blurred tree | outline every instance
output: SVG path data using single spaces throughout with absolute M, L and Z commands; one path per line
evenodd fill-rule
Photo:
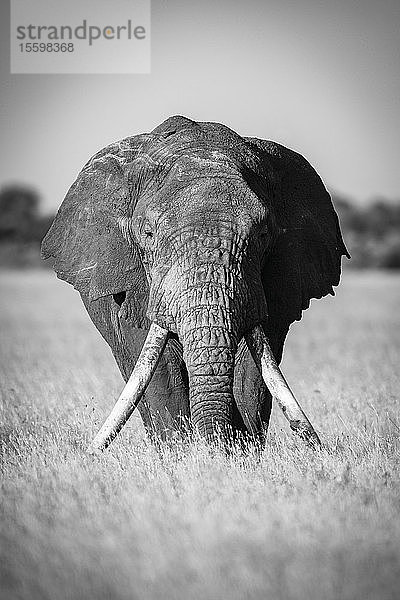
M 377 199 L 365 209 L 365 219 L 367 223 L 368 230 L 376 237 L 382 237 L 386 235 L 391 231 L 398 228 L 400 225 L 400 208 L 398 204 L 392 204 L 382 199 Z
M 344 238 L 352 258 L 350 265 L 355 268 L 383 268 L 400 269 L 400 202 L 392 202 L 379 198 L 368 204 L 358 205 L 346 199 L 333 196 L 333 201 L 339 216 Z
M 54 215 L 40 215 L 40 199 L 36 191 L 27 186 L 19 185 L 10 185 L 0 190 L 0 267 L 12 268 L 37 267 L 47 266 L 40 258 L 40 243 L 51 224 Z
M 39 209 L 39 198 L 36 192 L 30 188 L 16 185 L 6 187 L 0 190 L 0 240 L 31 241 L 35 240 L 36 227 L 39 217 L 38 213 Z

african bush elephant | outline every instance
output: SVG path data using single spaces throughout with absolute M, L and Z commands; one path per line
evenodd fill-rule
M 72 284 L 80 293 L 90 317 L 110 346 L 127 385 L 89 450 L 105 449 L 121 428 L 137 405 L 147 430 L 161 436 L 180 429 L 186 421 L 207 438 L 249 433 L 263 445 L 274 395 L 293 428 L 311 442 L 319 443 L 318 437 L 289 388 L 278 366 L 288 328 L 309 305 L 311 298 L 325 297 L 340 280 L 341 255 L 348 255 L 341 236 L 337 216 L 320 177 L 302 156 L 274 142 L 242 137 L 221 123 L 198 123 L 181 116 L 173 116 L 148 133 L 125 138 L 104 148 L 88 161 L 72 185 L 41 247 L 44 258 L 53 257 L 57 276 Z

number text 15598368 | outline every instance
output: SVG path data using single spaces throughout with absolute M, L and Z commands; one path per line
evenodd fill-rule
M 35 52 L 33 53 L 42 52 L 59 52 L 63 53 L 68 52 L 74 52 L 74 43 L 59 43 L 55 42 L 39 43 L 31 43 L 27 42 L 25 43 L 20 43 L 19 46 L 21 52 Z

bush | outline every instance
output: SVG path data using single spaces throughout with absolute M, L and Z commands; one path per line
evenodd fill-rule
M 52 223 L 53 215 L 45 216 L 41 215 L 39 211 L 40 205 L 40 199 L 36 191 L 26 186 L 18 185 L 10 185 L 0 190 L 0 267 L 19 267 L 44 266 L 44 262 L 40 260 L 40 243 Z
M 400 202 L 393 203 L 380 199 L 370 204 L 361 206 L 339 197 L 333 197 L 333 202 L 338 213 L 345 242 L 352 257 L 351 268 L 381 268 L 400 269 Z

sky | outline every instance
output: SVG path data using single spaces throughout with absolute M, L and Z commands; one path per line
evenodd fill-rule
M 303 154 L 318 171 L 330 191 L 363 203 L 379 196 L 400 201 L 400 5 L 399 1 L 285 0 L 153 0 L 151 29 L 152 51 L 151 74 L 126 75 L 11 75 L 9 64 L 9 8 L 6 1 L 1 0 L 0 71 L 0 116 L 1 138 L 0 186 L 20 181 L 33 187 L 41 194 L 45 211 L 55 210 L 85 162 L 102 147 L 124 137 L 149 131 L 170 115 L 181 114 L 196 120 L 222 122 L 241 134 L 275 140 Z

